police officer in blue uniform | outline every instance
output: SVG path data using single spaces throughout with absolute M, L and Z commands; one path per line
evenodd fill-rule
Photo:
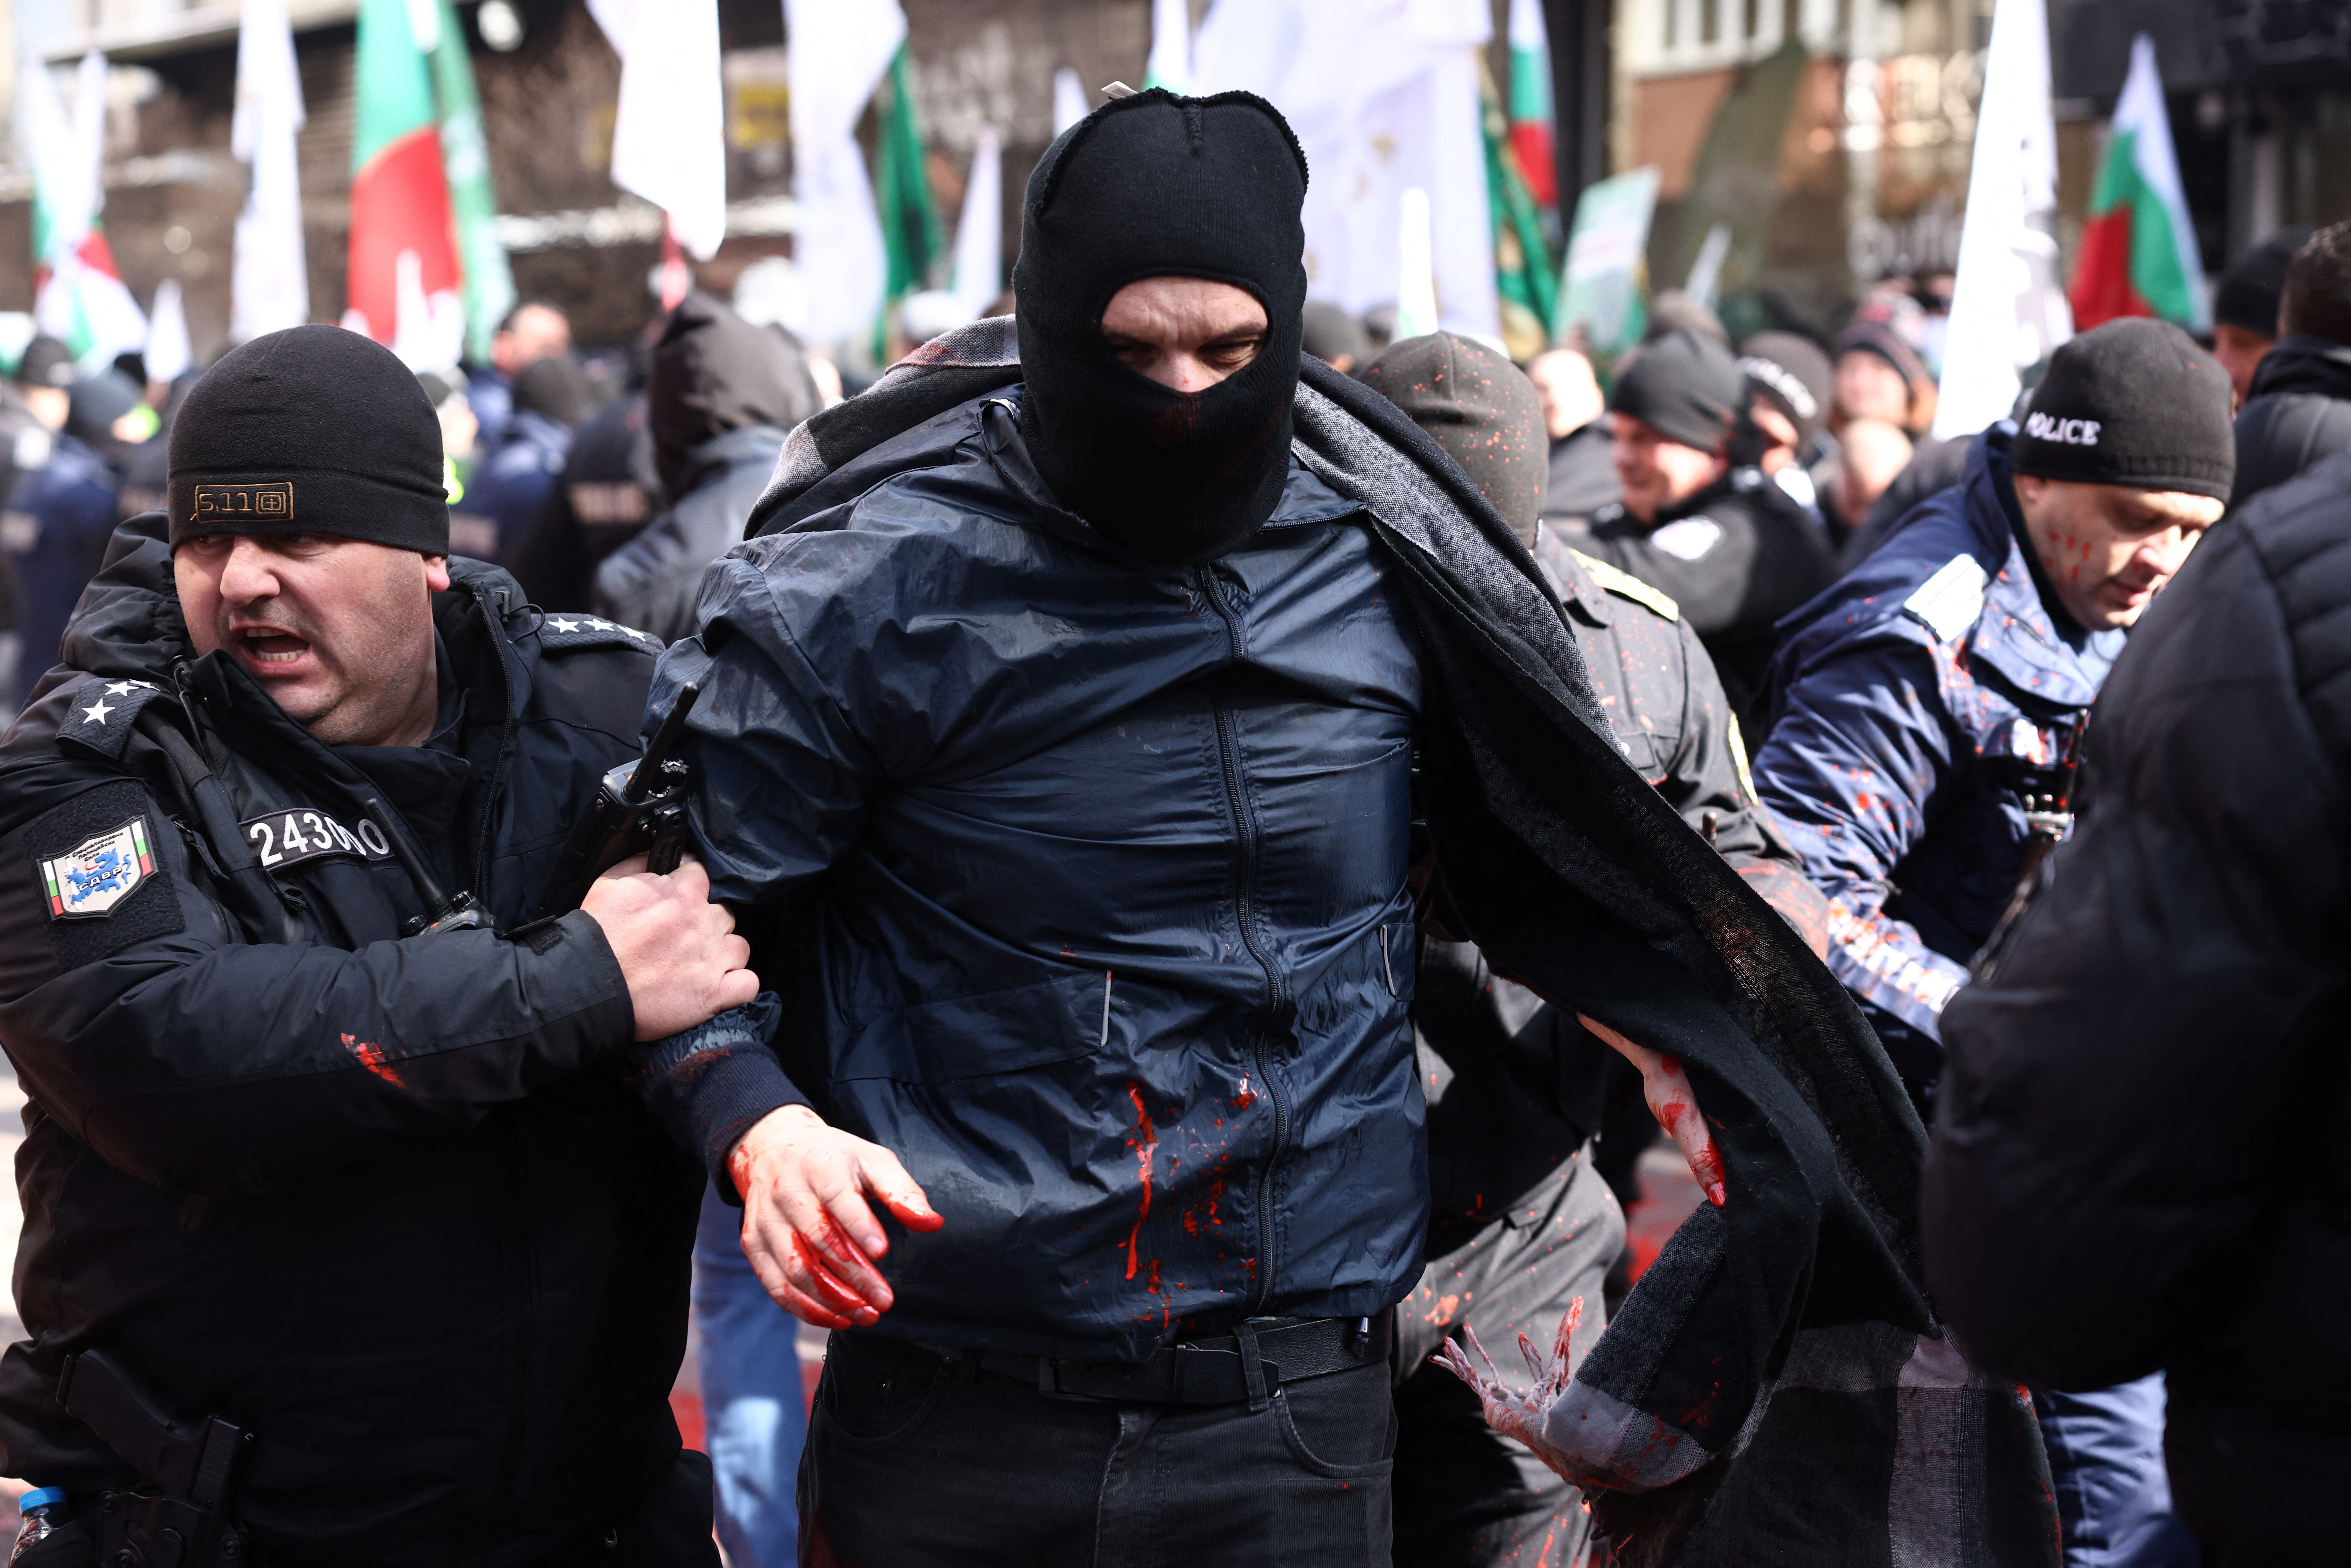
M 23 640 L 14 705 L 22 705 L 41 675 L 57 660 L 61 635 L 81 591 L 95 571 L 117 521 L 117 491 L 129 443 L 118 434 L 117 426 L 139 406 L 140 393 L 126 377 L 110 371 L 80 381 L 71 387 L 67 422 L 46 464 L 16 484 L 0 517 L 0 549 L 6 553 L 20 590 L 19 628 Z
M 2021 428 L 2003 421 L 1976 440 L 1962 484 L 1942 494 L 1859 569 L 1789 619 L 1769 685 L 1770 737 L 1753 764 L 1758 785 L 1830 903 L 1830 967 L 1861 1001 L 1923 1113 L 1932 1117 L 1942 1009 L 1967 981 L 1969 960 L 1992 934 L 2032 861 L 2066 832 L 2078 743 L 2098 690 L 2133 624 L 2222 510 L 2235 469 L 2230 387 L 2221 367 L 2175 327 L 2129 319 L 2074 340 L 2055 355 Z M 2193 1563 L 2194 1549 L 2171 1516 L 2161 1458 L 2162 1385 L 2158 1377 L 2090 1395 L 2037 1394 L 2073 1565 Z

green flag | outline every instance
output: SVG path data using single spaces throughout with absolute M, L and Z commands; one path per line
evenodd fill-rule
M 517 298 L 507 254 L 496 235 L 496 209 L 476 87 L 469 55 L 452 0 L 439 0 L 441 21 L 438 46 L 432 52 L 441 142 L 453 225 L 461 264 L 468 357 L 477 363 L 487 363 L 496 330 Z
M 931 191 L 923 142 L 909 79 L 909 53 L 903 43 L 890 66 L 881 95 L 876 196 L 887 261 L 883 308 L 874 326 L 874 352 L 878 361 L 886 351 L 889 322 L 899 300 L 906 294 L 929 286 L 931 270 L 946 253 L 945 239 Z
M 1493 236 L 1494 254 L 1504 342 L 1512 358 L 1523 363 L 1550 346 L 1557 300 L 1557 277 L 1543 232 L 1541 211 L 1518 161 L 1504 108 L 1481 56 L 1479 61 L 1483 135 Z

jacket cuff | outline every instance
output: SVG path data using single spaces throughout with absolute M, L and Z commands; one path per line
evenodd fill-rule
M 690 1030 L 636 1047 L 629 1055 L 632 1077 L 655 1120 L 679 1145 L 701 1159 L 726 1202 L 740 1203 L 726 1167 L 727 1153 L 753 1124 L 779 1107 L 811 1103 L 792 1082 L 768 1044 L 781 1018 L 781 1004 L 774 993 L 763 992 L 750 1004 L 720 1014 Z

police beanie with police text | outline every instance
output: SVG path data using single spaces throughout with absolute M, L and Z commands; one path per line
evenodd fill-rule
M 360 333 L 328 325 L 307 325 L 262 335 L 227 353 L 190 389 L 172 427 L 168 460 L 171 545 L 220 533 L 329 534 L 433 555 L 448 553 L 449 531 L 440 429 L 433 407 L 412 372 L 392 352 Z
M 2227 500 L 2236 472 L 2231 382 L 2218 362 L 2179 328 L 2149 318 L 2116 319 L 2070 340 L 2054 352 L 2010 451 L 2015 472 L 2050 479 L 2192 494 Z

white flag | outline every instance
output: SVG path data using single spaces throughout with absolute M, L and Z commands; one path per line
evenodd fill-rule
M 857 122 L 907 33 L 899 0 L 785 0 L 789 54 L 789 117 L 797 216 L 795 251 L 808 292 L 808 339 L 817 344 L 839 343 L 870 329 L 883 303 L 887 259 L 871 180 L 854 134 Z
M 2019 371 L 2047 356 L 2072 335 L 2072 317 L 2062 285 L 2053 226 L 2057 170 L 2044 0 L 2000 0 L 1994 18 L 1978 115 L 1967 204 L 1933 434 L 1939 439 L 1971 435 L 2009 414 L 2022 386 Z
M 181 286 L 176 278 L 166 278 L 156 287 L 149 315 L 149 330 L 143 355 L 149 381 L 169 383 L 183 374 L 193 365 L 193 352 L 185 319 Z
M 710 260 L 726 236 L 726 204 L 722 84 L 716 0 L 590 0 L 590 11 L 623 62 L 610 171 L 612 183 L 664 208 L 680 245 L 698 260 Z
M 1298 137 L 1311 172 L 1304 213 L 1309 294 L 1355 312 L 1403 299 L 1404 193 L 1417 188 L 1428 195 L 1433 287 L 1438 322 L 1447 329 L 1491 338 L 1500 331 L 1476 57 L 1493 30 L 1490 11 L 1481 0 L 1216 0 L 1194 44 L 1194 91 L 1203 94 L 1238 89 L 1258 92 L 1281 110 Z
M 1054 132 L 1057 137 L 1082 119 L 1090 110 L 1087 93 L 1078 72 L 1072 68 L 1065 66 L 1056 70 L 1054 78 L 1053 116 Z
M 1003 230 L 1002 159 L 998 130 L 983 122 L 976 135 L 971 165 L 955 241 L 952 289 L 966 321 L 977 319 L 1003 292 L 1002 234 Z
M 1190 94 L 1193 81 L 1192 39 L 1188 0 L 1153 0 L 1153 34 L 1145 68 L 1144 86 L 1163 88 L 1179 94 Z
M 92 50 L 78 62 L 72 110 L 68 115 L 50 74 L 37 57 L 23 63 L 19 92 L 18 142 L 34 171 L 37 206 L 47 223 L 47 255 L 36 259 L 52 270 L 36 298 L 34 313 L 40 330 L 67 343 L 86 372 L 102 369 L 120 354 L 139 350 L 147 337 L 147 320 L 115 270 L 111 253 L 96 222 L 103 202 L 102 168 L 109 66 L 104 55 Z
M 248 194 L 235 228 L 230 337 L 238 342 L 308 321 L 309 306 L 297 157 L 297 134 L 307 118 L 285 0 L 244 0 L 239 33 L 232 151 L 251 170 Z M 179 304 L 177 282 L 167 282 L 175 309 Z M 170 379 L 154 371 L 152 347 L 148 354 L 151 374 Z M 180 323 L 183 365 L 185 327 Z

